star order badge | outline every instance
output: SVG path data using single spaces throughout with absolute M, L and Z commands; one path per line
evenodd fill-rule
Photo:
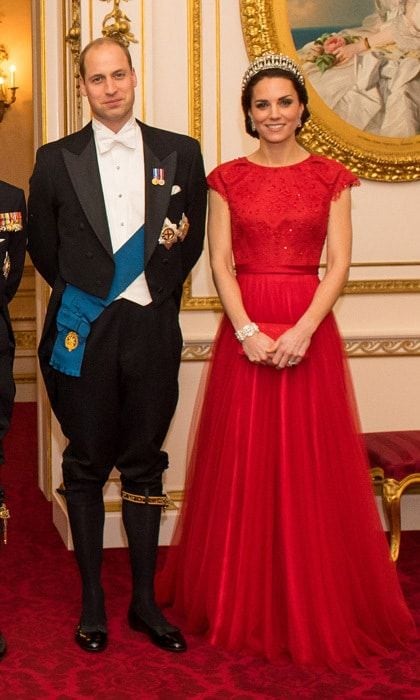
M 162 229 L 159 239 L 159 243 L 164 245 L 166 249 L 169 250 L 177 239 L 177 233 L 176 226 L 173 224 L 168 225 Z
M 188 219 L 184 213 L 182 215 L 181 221 L 179 222 L 178 231 L 178 237 L 180 241 L 183 241 L 187 234 L 190 226 Z
M 189 230 L 189 222 L 187 216 L 183 213 L 179 224 L 172 223 L 167 217 L 165 219 L 158 241 L 161 244 L 168 250 L 178 241 L 183 241 Z

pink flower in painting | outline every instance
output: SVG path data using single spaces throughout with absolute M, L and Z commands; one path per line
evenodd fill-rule
M 345 40 L 342 36 L 332 35 L 325 40 L 323 46 L 325 53 L 332 53 L 334 50 L 343 46 L 346 44 Z

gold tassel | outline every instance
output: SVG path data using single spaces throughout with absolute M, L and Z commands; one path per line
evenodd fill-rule
M 2 535 L 3 543 L 7 545 L 7 522 L 10 517 L 10 513 L 4 502 L 0 506 L 0 531 Z

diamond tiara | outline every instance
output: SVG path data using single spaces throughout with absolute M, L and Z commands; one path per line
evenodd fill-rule
M 250 65 L 244 75 L 242 81 L 242 90 L 243 92 L 248 83 L 255 75 L 264 70 L 275 68 L 278 68 L 294 74 L 300 84 L 304 85 L 304 78 L 296 63 L 289 57 L 283 54 L 266 53 L 256 58 Z

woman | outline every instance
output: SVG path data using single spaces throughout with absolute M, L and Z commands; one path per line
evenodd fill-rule
M 254 61 L 244 75 L 242 101 L 247 132 L 260 140 L 256 152 L 217 167 L 208 178 L 210 189 L 209 242 L 213 275 L 225 312 L 216 345 L 191 461 L 186 500 L 177 537 L 158 581 L 159 597 L 186 617 L 188 631 L 207 632 L 210 642 L 235 650 L 243 649 L 275 660 L 286 654 L 299 663 L 335 663 L 364 657 L 411 638 L 414 626 L 402 596 L 375 505 L 366 460 L 360 444 L 340 339 L 331 310 L 347 279 L 351 245 L 350 188 L 358 180 L 339 163 L 306 152 L 294 138 L 309 115 L 303 77 L 295 63 L 283 55 L 268 55 Z M 327 271 L 321 282 L 316 272 L 325 239 L 327 247 Z
M 350 124 L 370 133 L 390 137 L 411 137 L 420 133 L 420 2 L 416 0 L 375 0 L 376 12 L 365 19 L 361 27 L 342 31 L 323 40 L 307 44 L 299 52 L 304 62 L 305 75 L 330 108 Z M 335 63 L 331 69 L 323 71 L 318 68 L 319 56 L 324 52 L 335 57 Z

